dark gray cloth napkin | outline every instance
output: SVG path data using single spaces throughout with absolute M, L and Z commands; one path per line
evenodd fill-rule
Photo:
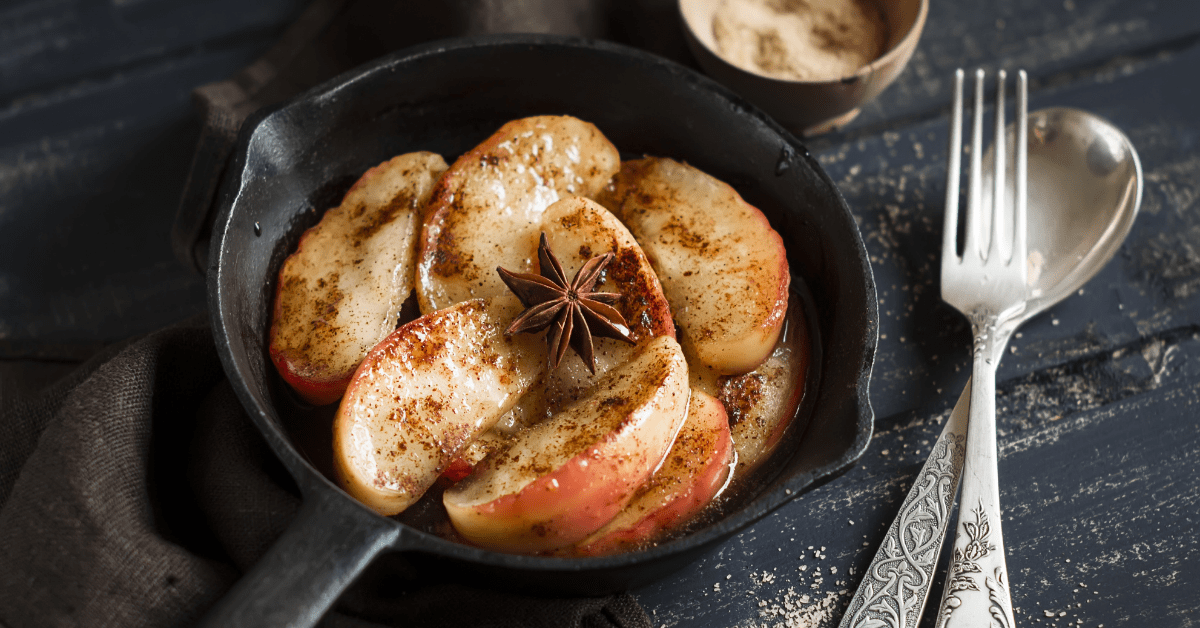
M 288 524 L 300 504 L 293 483 L 244 413 L 222 371 L 207 323 L 200 318 L 106 351 L 47 389 L 5 401 L 0 415 L 0 624 L 14 628 L 58 626 L 185 626 L 195 622 L 261 556 Z M 574 599 L 505 594 L 442 582 L 383 592 L 377 587 L 353 586 L 321 624 L 334 627 L 397 625 L 420 627 L 517 626 L 648 627 L 647 616 L 630 595 Z

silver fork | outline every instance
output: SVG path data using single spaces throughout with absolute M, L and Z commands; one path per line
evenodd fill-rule
M 956 71 L 950 146 L 942 268 L 942 297 L 970 320 L 974 337 L 972 385 L 959 515 L 953 554 L 936 624 L 937 628 L 963 626 L 1012 628 L 1014 622 L 1001 529 L 995 424 L 995 376 L 997 364 L 1013 327 L 1009 323 L 1024 311 L 1028 297 L 1026 278 L 1026 218 L 1027 76 L 1023 70 L 1018 72 L 1013 196 L 1006 200 L 1005 168 L 1004 97 L 1006 78 L 1003 69 L 997 74 L 994 190 L 989 198 L 982 189 L 983 117 L 984 71 L 976 70 L 965 243 L 961 257 L 957 251 L 959 182 L 960 178 L 963 70 Z

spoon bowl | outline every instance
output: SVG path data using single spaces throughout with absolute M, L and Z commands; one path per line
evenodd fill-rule
M 1123 132 L 1099 116 L 1074 108 L 1048 108 L 1029 113 L 1028 152 L 1027 240 L 1028 264 L 1027 282 L 1030 292 L 1025 312 L 1014 322 L 1013 329 L 1078 290 L 1112 259 L 1130 230 L 1139 210 L 1143 186 L 1141 165 L 1136 151 Z M 991 189 L 995 154 L 992 146 L 983 157 L 984 189 Z M 1011 124 L 1007 129 L 1009 172 L 1013 172 L 1011 160 L 1015 131 Z

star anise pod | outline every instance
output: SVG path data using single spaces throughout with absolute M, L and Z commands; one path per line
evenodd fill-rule
M 549 247 L 545 233 L 541 233 L 538 252 L 541 274 L 515 273 L 500 267 L 496 268 L 502 279 L 527 308 L 506 330 L 506 334 L 537 332 L 549 328 L 546 336 L 551 368 L 557 368 L 569 345 L 581 357 L 591 372 L 595 374 L 593 336 L 613 338 L 634 344 L 628 333 L 626 322 L 618 310 L 610 305 L 621 298 L 621 294 L 592 291 L 603 270 L 614 257 L 612 252 L 589 259 L 568 284 L 562 267 Z

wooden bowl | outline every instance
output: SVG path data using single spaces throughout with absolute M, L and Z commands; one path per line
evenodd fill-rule
M 808 135 L 827 131 L 845 125 L 859 113 L 861 105 L 874 98 L 896 79 L 909 60 L 918 42 L 925 23 L 929 5 L 928 0 L 877 0 L 888 28 L 888 39 L 881 56 L 847 76 L 821 81 L 785 80 L 751 72 L 734 65 L 718 55 L 712 27 L 713 16 L 722 0 L 678 0 L 678 7 L 690 49 L 706 73 L 737 92 L 762 109 L 791 131 Z

